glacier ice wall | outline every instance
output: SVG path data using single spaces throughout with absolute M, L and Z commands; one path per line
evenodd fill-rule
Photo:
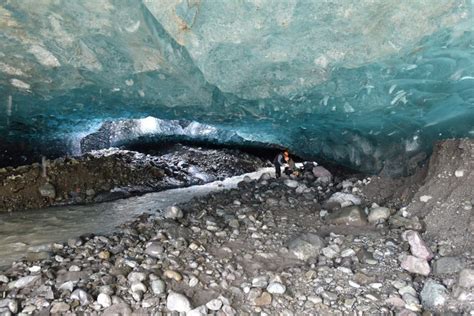
M 474 136 L 474 2 L 470 0 L 408 1 L 337 0 L 320 1 L 298 0 L 234 0 L 224 1 L 202 0 L 28 0 L 16 1 L 0 0 L 0 142 L 23 143 L 43 149 L 52 142 L 86 131 L 106 120 L 119 120 L 152 116 L 164 119 L 187 119 L 236 132 L 248 139 L 285 145 L 304 158 L 323 156 L 364 171 L 402 173 L 424 158 L 434 140 L 449 137 Z

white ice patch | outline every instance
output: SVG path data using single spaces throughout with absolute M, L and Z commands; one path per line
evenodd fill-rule
M 355 112 L 354 108 L 347 102 L 344 105 L 344 112 L 349 113 Z
M 407 152 L 409 152 L 417 150 L 419 147 L 419 138 L 416 134 L 412 139 L 413 140 L 407 140 L 405 143 L 405 148 Z
M 138 120 L 139 124 L 138 126 L 139 126 L 141 133 L 145 134 L 156 133 L 159 127 L 159 120 L 155 118 L 150 116 L 143 119 Z
M 12 85 L 20 89 L 22 89 L 29 90 L 31 86 L 30 85 L 30 84 L 24 82 L 18 79 L 11 79 L 10 82 Z
M 134 82 L 132 79 L 127 79 L 129 80 L 125 80 L 125 84 L 128 86 L 133 86 Z
M 27 51 L 34 55 L 38 62 L 44 66 L 49 67 L 59 67 L 60 65 L 59 61 L 58 60 L 53 54 L 41 46 L 37 45 L 34 45 Z
M 7 102 L 7 106 L 6 113 L 8 117 L 10 117 L 12 113 L 12 96 L 10 96 L 12 95 L 8 96 Z

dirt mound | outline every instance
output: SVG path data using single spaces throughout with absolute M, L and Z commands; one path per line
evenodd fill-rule
M 443 141 L 436 144 L 430 160 L 427 175 L 422 185 L 407 208 L 407 210 L 411 216 L 421 216 L 426 224 L 426 235 L 436 241 L 442 241 L 447 245 L 451 245 L 451 253 L 460 253 L 464 251 L 473 249 L 474 231 L 474 139 L 456 139 Z
M 183 146 L 177 146 L 173 152 L 160 156 L 153 156 L 132 151 L 120 150 L 115 148 L 93 152 L 74 158 L 61 158 L 51 161 L 47 161 L 42 165 L 36 163 L 16 168 L 9 167 L 0 169 L 0 211 L 11 211 L 45 207 L 58 205 L 77 204 L 108 201 L 149 192 L 206 183 L 232 176 L 254 171 L 264 166 L 264 162 L 258 158 L 235 150 L 208 150 Z

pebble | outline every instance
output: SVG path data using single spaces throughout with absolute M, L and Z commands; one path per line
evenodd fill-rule
M 112 301 L 110 296 L 104 293 L 100 293 L 97 298 L 97 302 L 103 307 L 106 308 L 112 305 Z
M 77 289 L 73 291 L 70 296 L 71 300 L 75 300 L 79 301 L 82 306 L 89 304 L 92 300 L 90 295 L 88 293 L 81 289 Z
M 414 273 L 426 276 L 431 272 L 430 266 L 426 260 L 412 256 L 407 256 L 402 260 L 401 265 L 401 267 L 406 270 L 412 273 Z
M 206 306 L 209 310 L 216 311 L 220 310 L 223 304 L 221 300 L 219 299 L 214 299 L 205 304 L 207 305 Z
M 331 259 L 337 257 L 339 254 L 340 250 L 338 245 L 334 244 L 324 248 L 321 250 L 323 255 L 326 257 Z
M 279 282 L 272 282 L 267 286 L 266 291 L 272 294 L 284 294 L 286 291 L 286 286 Z
M 183 218 L 184 215 L 181 209 L 182 208 L 180 208 L 176 206 L 170 206 L 165 209 L 163 216 L 168 219 L 178 219 Z
M 108 260 L 110 257 L 110 252 L 108 251 L 101 251 L 100 253 L 99 251 L 98 257 L 103 260 Z
M 459 272 L 464 268 L 464 264 L 460 258 L 456 257 L 441 257 L 432 263 L 432 266 L 433 274 L 438 275 L 450 274 Z
M 326 216 L 326 221 L 330 224 L 340 225 L 355 226 L 363 226 L 367 224 L 367 219 L 365 213 L 360 206 L 348 206 L 336 211 Z
M 128 274 L 127 278 L 129 282 L 133 284 L 134 283 L 140 282 L 146 280 L 147 277 L 145 273 L 139 272 L 132 272 Z
M 415 231 L 409 230 L 410 231 L 405 231 L 403 234 L 403 239 L 407 240 L 410 246 L 410 250 L 412 254 L 416 257 L 426 260 L 430 260 L 433 258 L 433 254 L 431 250 L 430 250 L 422 239 L 419 233 Z
M 159 295 L 165 292 L 166 286 L 164 281 L 160 279 L 155 279 L 157 280 L 152 280 L 150 283 L 151 288 L 154 294 Z
M 163 276 L 170 279 L 174 279 L 175 281 L 180 282 L 182 279 L 183 278 L 181 274 L 180 273 L 173 270 L 166 270 L 163 274 Z
M 205 316 L 209 315 L 206 306 L 202 305 L 198 307 L 187 312 L 186 311 L 186 316 Z
M 473 288 L 474 286 L 474 269 L 464 269 L 460 272 L 459 276 L 458 285 L 464 288 Z
M 166 305 L 168 309 L 168 310 L 172 311 L 183 312 L 187 312 L 191 310 L 191 304 L 188 298 L 182 294 L 174 292 L 170 292 L 167 298 Z
M 32 275 L 30 276 L 26 276 L 22 277 L 15 281 L 13 281 L 8 284 L 8 288 L 10 289 L 17 288 L 19 289 L 27 287 L 31 285 L 40 279 L 40 276 L 38 275 Z
M 254 305 L 259 306 L 263 306 L 270 305 L 272 301 L 272 297 L 270 293 L 266 292 L 263 292 L 261 295 L 254 300 Z
M 426 195 L 422 195 L 424 196 L 420 196 L 419 200 L 424 203 L 425 203 L 432 199 L 432 196 Z
M 69 311 L 70 307 L 70 305 L 64 302 L 53 302 L 51 305 L 50 313 L 53 314 L 60 314 Z M 25 313 L 25 310 L 22 311 Z
M 290 188 L 294 188 L 298 187 L 299 183 L 298 181 L 289 179 L 286 179 L 284 182 L 285 185 Z
M 425 283 L 420 293 L 421 301 L 423 306 L 428 309 L 438 309 L 445 305 L 448 298 L 448 293 L 445 287 L 432 279 L 428 279 Z
M 155 241 L 153 241 L 148 243 L 145 250 L 145 254 L 146 254 L 152 257 L 157 258 L 164 252 L 164 247 L 160 244 L 162 243 Z
M 371 223 L 376 223 L 380 221 L 384 221 L 388 219 L 390 216 L 390 209 L 389 209 L 385 207 L 376 207 L 371 209 L 368 217 L 368 221 Z
M 289 251 L 299 259 L 305 261 L 311 258 L 317 257 L 324 245 L 323 239 L 315 234 L 307 233 L 299 236 L 288 243 L 288 247 Z

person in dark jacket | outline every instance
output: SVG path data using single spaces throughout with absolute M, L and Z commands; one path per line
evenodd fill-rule
M 281 177 L 281 166 L 283 166 L 289 159 L 289 154 L 288 150 L 284 150 L 283 152 L 278 154 L 274 159 L 273 163 L 275 167 L 275 171 L 276 177 L 277 178 Z

